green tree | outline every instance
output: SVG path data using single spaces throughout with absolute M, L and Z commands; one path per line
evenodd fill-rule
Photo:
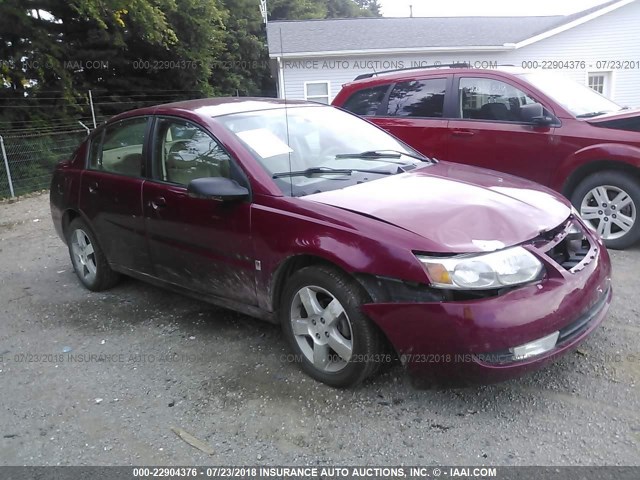
M 266 34 L 263 20 L 258 7 L 258 0 L 222 0 L 227 13 L 226 27 L 224 37 L 224 47 L 214 60 L 210 83 L 217 93 L 223 95 L 241 95 L 246 96 L 275 95 L 275 85 L 270 74 L 268 51 L 266 45 Z
M 346 18 L 364 16 L 371 16 L 372 13 L 368 7 L 362 7 L 357 1 L 351 0 L 268 0 L 269 20 L 300 20 L 313 19 L 336 18 Z
M 139 92 L 178 90 L 208 94 L 215 93 L 210 83 L 213 62 L 223 50 L 227 15 L 219 0 L 178 0 L 179 4 L 174 0 L 70 0 L 66 2 L 55 0 L 5 0 L 0 6 L 0 58 L 5 59 L 0 66 L 0 105 L 12 105 L 27 98 L 33 100 L 43 98 L 43 102 L 31 102 L 28 109 L 4 108 L 0 111 L 1 126 L 10 121 L 17 124 L 48 116 L 55 110 L 57 119 L 77 116 L 88 89 L 98 89 L 105 103 L 120 102 L 116 104 L 101 106 L 104 114 L 109 115 L 125 109 L 160 101 L 157 95 L 147 98 Z
M 372 12 L 367 8 L 363 8 L 358 5 L 358 3 L 352 0 L 326 0 L 327 8 L 327 13 L 326 18 L 346 18 L 355 17 L 372 16 Z
M 43 125 L 74 122 L 81 117 L 88 118 L 87 91 L 94 90 L 98 115 L 109 116 L 124 110 L 180 98 L 207 95 L 268 95 L 276 93 L 268 56 L 265 29 L 259 10 L 258 0 L 0 0 L 0 128 Z M 268 0 L 269 20 L 298 20 L 366 16 L 375 14 L 378 2 L 373 0 Z
M 326 0 L 268 0 L 269 20 L 296 20 L 317 19 L 326 18 L 327 12 Z
M 378 0 L 355 0 L 355 1 L 361 9 L 368 10 L 372 16 L 380 17 L 382 16 L 381 11 L 381 6 Z

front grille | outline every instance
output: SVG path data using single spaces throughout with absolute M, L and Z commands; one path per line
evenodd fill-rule
M 572 217 L 569 220 L 557 228 L 547 232 L 534 241 L 534 245 L 540 252 L 544 254 L 564 269 L 572 273 L 579 272 L 596 258 L 598 247 L 594 245 L 585 233 L 581 224 Z
M 546 253 L 551 258 L 564 268 L 570 271 L 586 260 L 591 248 L 589 241 L 585 239 L 569 240 L 566 238 Z

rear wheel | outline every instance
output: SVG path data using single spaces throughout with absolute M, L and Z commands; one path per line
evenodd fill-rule
M 638 217 L 638 208 L 640 208 L 640 185 L 637 179 L 625 173 L 614 171 L 605 171 L 591 175 L 583 180 L 574 191 L 571 200 L 573 204 L 585 221 L 590 223 L 603 239 L 607 247 L 614 249 L 625 249 L 640 240 L 640 224 Z
M 284 290 L 281 304 L 280 317 L 284 333 L 301 364 L 303 370 L 315 379 L 334 387 L 342 388 L 357 385 L 375 372 L 383 356 L 383 347 L 381 334 L 366 316 L 360 311 L 360 306 L 368 301 L 366 294 L 354 280 L 335 269 L 323 266 L 312 266 L 300 270 L 291 277 Z
M 95 291 L 105 290 L 115 285 L 119 279 L 119 275 L 111 269 L 100 247 L 97 242 L 93 233 L 85 222 L 82 219 L 78 218 L 71 222 L 67 230 L 67 243 L 72 263 L 77 276 L 83 285 L 90 290 Z

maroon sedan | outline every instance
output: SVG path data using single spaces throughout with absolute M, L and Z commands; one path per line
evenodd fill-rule
M 568 197 L 585 220 L 595 227 L 609 248 L 626 248 L 640 239 L 640 110 L 625 109 L 587 87 L 561 76 L 543 72 L 529 72 L 513 67 L 501 67 L 495 70 L 456 68 L 412 69 L 375 75 L 345 85 L 333 103 L 369 119 L 424 154 L 446 160 L 488 168 L 520 176 L 550 187 Z
M 490 171 L 430 160 L 373 125 L 333 107 L 268 99 L 233 98 L 190 101 L 137 110 L 120 115 L 92 133 L 71 158 L 57 167 L 51 185 L 51 211 L 56 230 L 67 244 L 76 274 L 87 289 L 98 291 L 113 286 L 121 273 L 282 325 L 283 331 L 303 369 L 312 377 L 335 387 L 353 386 L 374 373 L 379 366 L 397 355 L 413 374 L 447 380 L 499 381 L 539 367 L 581 343 L 602 322 L 611 300 L 610 265 L 605 246 L 562 197 L 544 187 L 507 175 L 499 177 Z

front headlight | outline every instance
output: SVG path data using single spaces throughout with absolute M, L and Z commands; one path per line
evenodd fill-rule
M 538 279 L 543 268 L 542 264 L 533 254 L 521 247 L 515 247 L 486 254 L 465 255 L 445 258 L 438 258 L 421 255 L 416 255 L 426 269 L 432 287 L 447 289 L 474 290 L 497 289 L 527 283 Z

